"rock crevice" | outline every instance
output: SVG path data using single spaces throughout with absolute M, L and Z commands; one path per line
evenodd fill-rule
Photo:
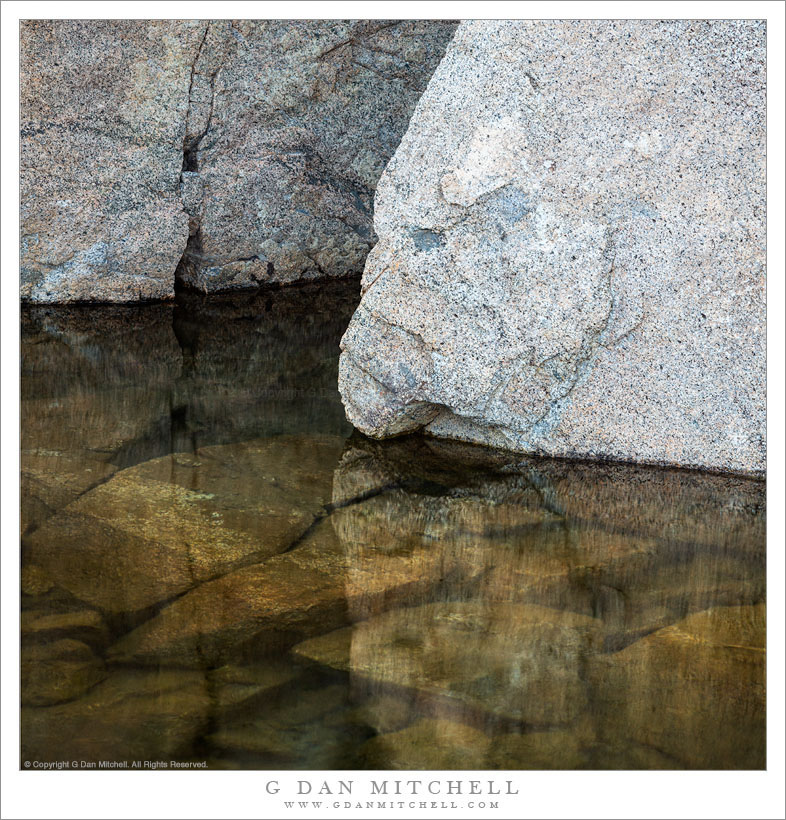
M 211 292 L 358 274 L 375 239 L 371 215 L 374 186 L 405 130 L 411 114 L 457 25 L 451 21 L 85 21 L 25 21 L 21 34 L 22 190 L 21 297 L 30 302 L 129 302 L 172 298 L 176 287 Z

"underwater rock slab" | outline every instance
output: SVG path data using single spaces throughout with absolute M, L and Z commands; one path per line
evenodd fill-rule
M 350 691 L 344 683 L 325 683 L 317 686 L 306 684 L 296 690 L 280 693 L 265 702 L 260 702 L 253 712 L 240 713 L 223 721 L 206 739 L 211 748 L 211 755 L 215 764 L 225 766 L 238 758 L 254 762 L 257 768 L 274 769 L 296 768 L 321 769 L 345 769 L 357 746 L 369 737 L 369 730 L 348 720 Z
M 34 527 L 127 464 L 150 457 L 150 443 L 169 425 L 172 410 L 171 385 L 181 373 L 182 353 L 172 329 L 172 307 L 160 306 L 60 306 L 24 305 L 21 312 L 21 412 L 23 420 L 21 435 L 21 531 Z
M 717 607 L 696 613 L 675 624 L 648 635 L 619 652 L 590 659 L 587 675 L 593 686 L 592 700 L 602 708 L 603 719 L 598 721 L 602 738 L 615 743 L 633 740 L 678 762 L 683 769 L 760 769 L 765 767 L 765 608 L 763 604 L 743 607 Z
M 107 676 L 104 665 L 87 644 L 71 639 L 62 639 L 49 643 L 23 647 L 21 654 L 21 706 L 46 706 L 76 699 Z
M 108 652 L 115 661 L 200 666 L 207 662 L 223 662 L 248 654 L 255 657 L 284 649 L 310 636 L 325 633 L 343 625 L 413 601 L 422 601 L 439 594 L 441 583 L 457 569 L 445 566 L 441 553 L 404 549 L 391 556 L 369 544 L 367 550 L 348 550 L 335 535 L 331 519 L 321 522 L 292 550 L 202 584 L 187 592 L 120 640 Z
M 380 735 L 366 742 L 358 752 L 359 759 L 365 767 L 377 769 L 406 770 L 451 770 L 455 769 L 470 770 L 487 768 L 486 757 L 492 739 L 482 732 L 469 726 L 442 719 L 422 719 L 408 728 L 392 733 Z
M 760 475 L 765 468 L 765 246 L 765 23 L 751 20 L 477 21 L 462 23 L 414 113 L 409 128 L 376 188 L 374 215 L 379 241 L 367 259 L 360 305 L 342 341 L 339 385 L 349 420 L 366 434 L 383 438 L 413 430 L 527 453 L 683 466 Z
M 244 708 L 261 698 L 267 698 L 292 684 L 298 678 L 298 671 L 291 664 L 269 659 L 262 663 L 242 665 L 229 664 L 209 671 L 207 676 L 212 696 L 218 709 L 227 709 Z
M 109 612 L 129 612 L 147 607 L 239 566 L 282 552 L 306 531 L 331 496 L 331 466 L 338 458 L 343 444 L 341 438 L 326 436 L 283 437 L 202 448 L 193 453 L 177 453 L 149 461 L 116 473 L 110 480 L 92 490 L 51 518 L 28 538 L 29 560 L 44 569 L 51 579 L 80 599 Z
M 77 639 L 91 645 L 101 644 L 105 642 L 107 637 L 107 627 L 100 613 L 95 610 L 83 610 L 52 611 L 48 608 L 22 610 L 20 617 L 22 639 L 30 642 L 55 641 L 62 639 Z
M 198 671 L 115 670 L 108 678 L 97 685 L 84 696 L 68 703 L 45 707 L 28 707 L 21 710 L 22 734 L 22 759 L 31 761 L 72 760 L 169 760 L 191 754 L 194 740 L 207 725 L 211 706 L 203 674 Z
M 571 723 L 587 705 L 582 669 L 585 656 L 598 649 L 601 622 L 581 614 L 525 604 L 486 603 L 481 601 L 449 601 L 390 611 L 344 629 L 341 638 L 349 651 L 341 657 L 337 651 L 339 636 L 327 636 L 310 639 L 292 649 L 295 654 L 347 671 L 355 678 L 418 693 L 422 699 L 431 700 L 461 715 L 470 715 L 469 722 L 502 720 L 534 726 L 547 726 Z

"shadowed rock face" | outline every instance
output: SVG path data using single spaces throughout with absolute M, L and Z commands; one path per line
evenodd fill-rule
M 424 427 L 432 435 L 487 444 L 520 452 L 677 465 L 761 475 L 765 462 L 764 397 L 764 24 L 752 21 L 472 21 L 462 23 L 417 107 L 408 130 L 376 189 L 374 215 L 379 241 L 366 262 L 361 303 L 343 339 L 339 384 L 349 420 L 364 433 L 382 438 Z
M 263 282 L 286 282 L 359 274 L 374 239 L 371 214 L 373 190 L 456 26 L 452 21 L 84 21 L 24 21 L 21 27 L 22 205 L 21 298 L 34 302 L 129 302 L 172 298 L 177 280 L 204 292 L 254 287 Z
M 177 276 L 183 284 L 208 291 L 253 287 L 262 282 L 283 282 L 358 274 L 375 239 L 372 222 L 372 200 L 377 181 L 398 144 L 416 104 L 455 29 L 455 22 L 421 21 L 242 21 L 211 21 L 194 67 L 184 181 L 193 192 L 185 206 L 191 218 L 191 240 Z

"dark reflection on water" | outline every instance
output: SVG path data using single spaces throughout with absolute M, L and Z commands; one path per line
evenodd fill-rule
M 25 309 L 22 342 L 22 760 L 206 760 L 211 768 L 399 768 L 403 769 L 764 768 L 765 521 L 763 483 L 682 471 L 524 459 L 414 436 L 377 444 L 351 432 L 336 392 L 338 342 L 358 298 L 358 282 L 219 298 L 182 298 L 175 307 Z

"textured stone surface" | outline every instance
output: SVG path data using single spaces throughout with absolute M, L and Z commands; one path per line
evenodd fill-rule
M 572 722 L 587 705 L 581 675 L 584 657 L 597 648 L 600 622 L 584 615 L 533 605 L 453 601 L 393 610 L 345 628 L 342 635 L 322 636 L 302 642 L 294 650 L 296 654 L 346 671 L 373 686 L 387 686 L 412 692 L 418 700 L 433 701 L 437 708 L 459 716 L 462 720 L 486 724 L 501 720 L 538 726 L 555 725 Z M 343 641 L 346 654 L 339 652 Z
M 457 24 L 450 21 L 78 21 L 25 21 L 21 30 L 22 203 L 21 298 L 35 302 L 125 302 L 172 297 L 176 278 L 205 292 L 255 286 L 264 281 L 285 282 L 359 273 L 374 239 L 371 214 L 373 190 Z
M 21 298 L 38 302 L 104 301 L 123 302 L 171 297 L 174 289 L 173 272 L 183 252 L 188 235 L 188 222 L 179 191 L 191 66 L 205 25 L 197 21 L 89 20 L 35 20 L 21 24 Z
M 374 238 L 371 213 L 374 188 L 455 28 L 455 22 L 414 21 L 346 21 L 242 20 L 211 22 L 193 69 L 184 179 L 192 236 L 179 275 L 183 282 L 208 291 L 247 287 L 269 281 L 284 282 L 360 273 Z
M 409 129 L 376 189 L 375 227 L 380 239 L 366 263 L 363 299 L 343 340 L 339 383 L 349 419 L 364 432 L 382 437 L 421 427 L 433 435 L 480 442 L 518 451 L 565 456 L 618 459 L 756 473 L 764 469 L 764 24 L 750 21 L 476 21 L 462 24 L 414 113 Z
M 618 746 L 620 739 L 632 739 L 678 761 L 683 768 L 724 769 L 765 767 L 766 686 L 765 637 L 766 618 L 764 605 L 740 607 L 717 607 L 695 614 L 671 626 L 658 630 L 617 653 L 591 658 L 587 668 L 593 694 L 602 719 L 597 722 L 603 737 Z
M 30 560 L 45 570 L 54 582 L 83 600 L 110 612 L 130 612 L 169 598 L 201 582 L 284 551 L 307 530 L 330 498 L 331 476 L 330 466 L 338 457 L 343 442 L 337 437 L 285 437 L 201 448 L 192 453 L 175 453 L 117 472 L 110 480 L 87 492 L 33 532 L 27 545 Z

